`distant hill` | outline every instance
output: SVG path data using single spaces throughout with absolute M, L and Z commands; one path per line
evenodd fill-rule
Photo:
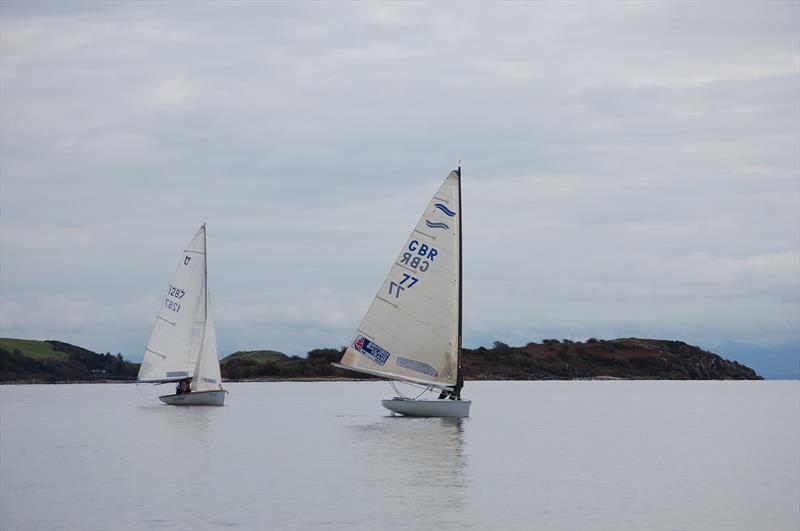
M 24 382 L 39 381 L 43 382 L 78 381 L 132 380 L 136 378 L 139 365 L 127 361 L 119 354 L 99 354 L 77 346 L 54 340 L 42 341 L 6 338 L 0 338 L 0 382 Z
M 525 380 L 611 377 L 633 379 L 694 380 L 725 380 L 764 379 L 752 369 L 734 361 L 726 360 L 715 354 L 679 341 L 629 338 L 609 340 L 600 340 L 592 338 L 585 342 L 551 339 L 538 343 L 530 343 L 522 347 L 511 347 L 501 342 L 495 342 L 493 348 L 465 349 L 462 362 L 466 379 L 502 379 Z
M 602 340 L 592 338 L 585 342 L 551 339 L 514 348 L 497 340 L 491 348 L 463 349 L 462 363 L 466 380 L 539 380 L 597 378 L 711 380 L 763 379 L 754 370 L 737 362 L 724 359 L 715 354 L 679 341 L 629 338 Z M 139 364 L 130 363 L 120 355 L 100 354 L 59 341 L 38 341 L 15 339 L 0 339 L 0 381 L 42 381 L 47 382 L 71 380 L 135 380 Z M 240 351 L 227 356 L 220 361 L 223 377 L 228 380 L 329 378 L 374 379 L 370 376 L 334 368 L 331 363 L 340 361 L 344 349 L 323 348 L 310 351 L 306 357 L 291 356 L 272 350 Z
M 465 380 L 542 380 L 608 377 L 631 379 L 727 380 L 762 379 L 755 371 L 734 361 L 726 360 L 717 355 L 679 341 L 629 338 L 610 340 L 599 340 L 592 338 L 585 342 L 551 339 L 516 348 L 497 341 L 492 348 L 464 349 L 462 358 Z M 317 349 L 308 353 L 307 358 L 286 355 L 275 351 L 236 352 L 221 361 L 223 376 L 230 379 L 248 379 L 264 377 L 288 378 L 337 377 L 370 379 L 370 376 L 334 368 L 329 363 L 339 361 L 345 349 Z
M 342 356 L 344 349 L 316 349 L 309 352 L 305 358 L 297 356 L 291 356 L 275 351 L 269 350 L 247 351 L 236 352 L 224 358 L 220 363 L 224 378 L 233 380 L 259 378 L 345 378 L 372 379 L 372 377 L 338 369 L 330 364 L 339 361 Z

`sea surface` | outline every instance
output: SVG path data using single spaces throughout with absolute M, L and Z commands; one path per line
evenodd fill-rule
M 796 530 L 800 527 L 800 381 L 703 382 L 611 381 L 534 382 L 467 382 L 463 395 L 473 400 L 471 418 L 459 420 L 392 418 L 379 402 L 393 393 L 385 382 L 230 383 L 227 404 L 222 408 L 165 406 L 154 400 L 167 386 L 112 384 L 0 386 L 0 530 L 158 530 L 162 529 L 419 530 L 611 529 Z

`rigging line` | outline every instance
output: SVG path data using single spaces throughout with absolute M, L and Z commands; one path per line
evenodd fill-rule
M 400 397 L 412 400 L 416 400 L 433 387 L 431 386 L 425 386 L 420 394 L 413 398 L 406 396 L 398 390 L 393 379 L 388 381 L 394 390 Z M 410 385 L 421 385 L 419 384 L 415 384 L 411 382 L 406 382 Z
M 157 400 L 146 396 L 146 395 L 143 394 L 139 386 L 139 384 L 137 381 L 136 386 L 136 387 L 140 395 L 143 398 L 148 401 L 151 401 L 156 402 Z

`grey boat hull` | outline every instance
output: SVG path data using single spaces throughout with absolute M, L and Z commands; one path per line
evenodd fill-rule
M 393 413 L 411 417 L 427 417 L 458 418 L 469 417 L 469 412 L 472 401 L 466 400 L 451 400 L 447 399 L 419 400 L 395 397 L 396 398 L 382 400 L 382 405 Z
M 170 405 L 185 406 L 197 405 L 208 406 L 223 406 L 227 391 L 223 390 L 215 390 L 211 391 L 197 391 L 188 393 L 176 394 L 160 396 L 159 399 L 166 404 Z

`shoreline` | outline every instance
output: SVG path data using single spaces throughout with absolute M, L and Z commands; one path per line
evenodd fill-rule
M 0 381 L 0 386 L 5 385 L 59 385 L 82 384 L 149 384 L 158 385 L 151 382 L 138 382 L 135 380 L 68 380 L 48 381 L 40 379 L 23 379 L 19 380 Z M 339 381 L 349 382 L 370 381 L 383 381 L 379 379 L 369 379 L 337 377 L 303 377 L 295 378 L 263 377 L 248 379 L 237 379 L 223 380 L 223 384 L 227 383 L 278 382 L 316 382 Z
M 781 379 L 746 380 L 728 379 L 675 379 L 653 378 L 627 378 L 601 376 L 581 378 L 561 379 L 552 378 L 546 379 L 519 379 L 497 378 L 464 380 L 472 382 L 486 381 L 499 382 L 535 382 L 570 381 L 574 382 L 585 381 L 689 381 L 800 381 L 800 379 L 785 378 Z M 291 378 L 259 377 L 261 378 L 224 380 L 222 384 L 229 383 L 290 383 L 301 382 L 305 383 L 326 382 L 376 382 L 389 380 L 375 378 L 369 379 L 334 377 L 313 377 Z M 144 383 L 131 380 L 73 380 L 47 381 L 34 379 L 30 380 L 0 381 L 0 386 L 23 385 L 60 385 L 83 384 L 147 384 L 157 385 L 150 382 Z

